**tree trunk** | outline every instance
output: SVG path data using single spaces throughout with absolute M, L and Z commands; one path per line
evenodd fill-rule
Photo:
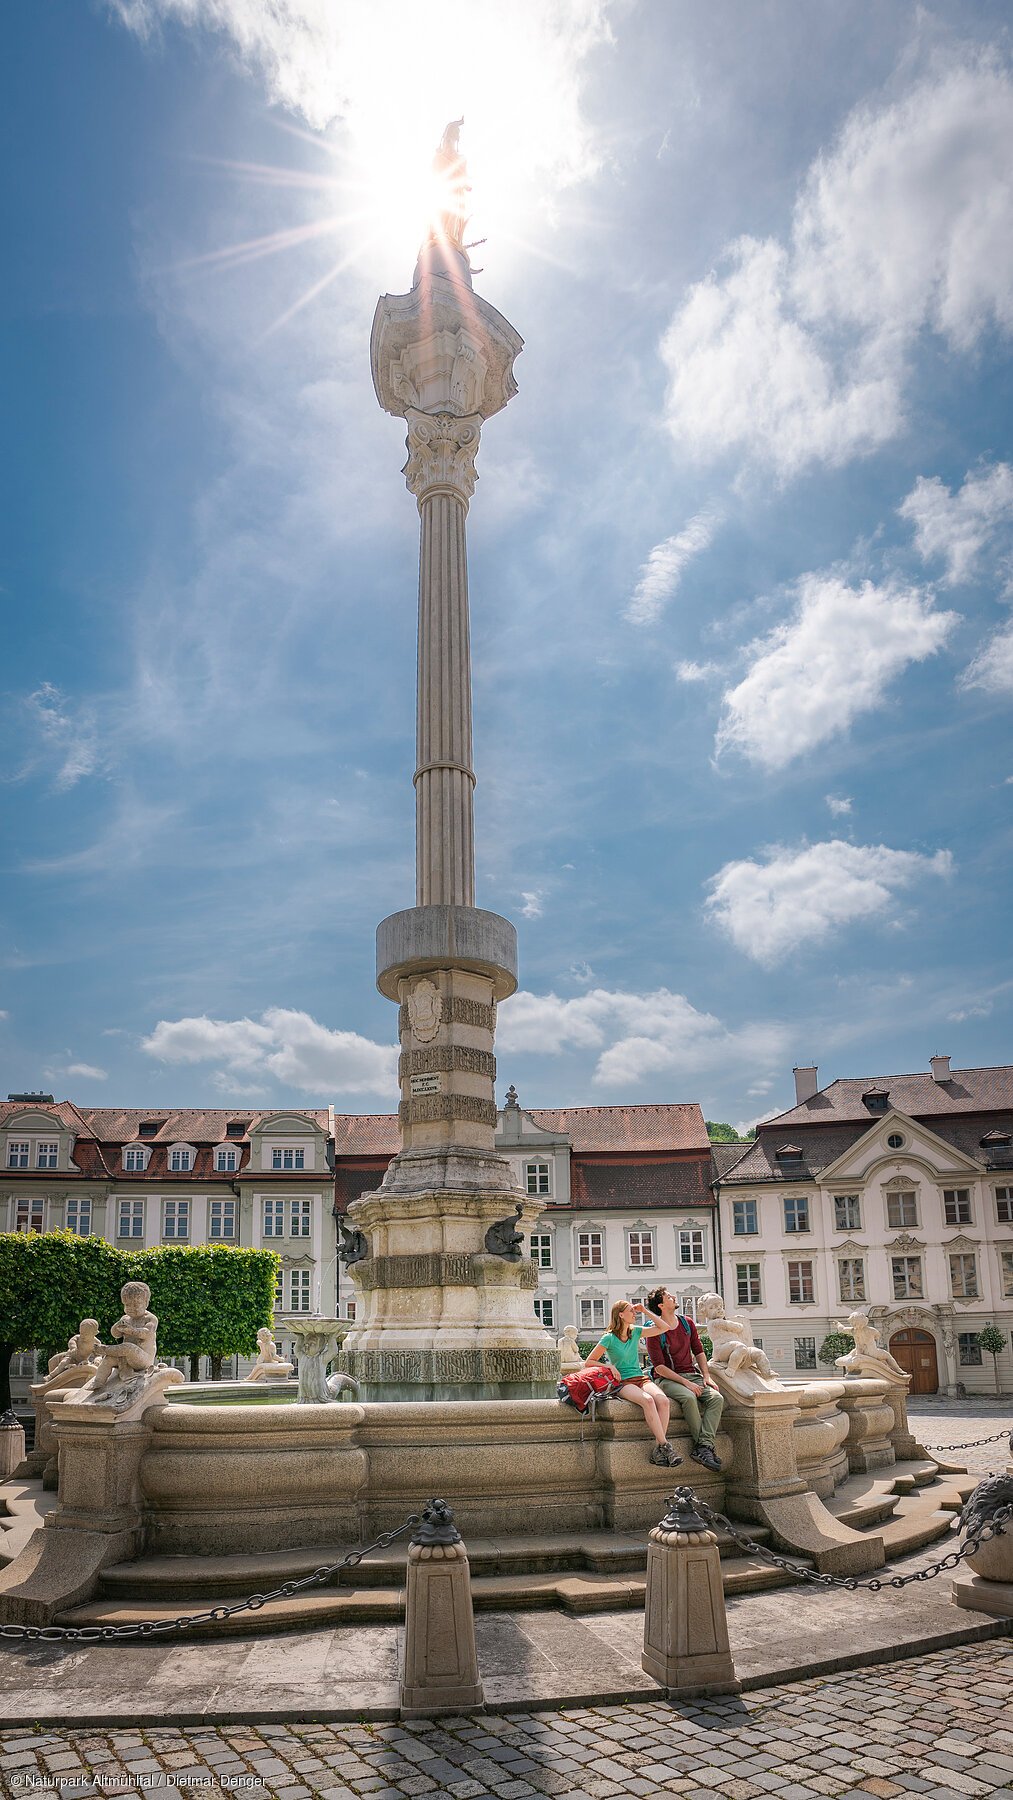
M 222 1377 L 222 1371 L 223 1357 L 220 1355 L 212 1355 L 210 1358 L 210 1377 L 212 1381 L 221 1381 Z
M 16 1346 L 5 1343 L 0 1343 L 0 1413 L 10 1410 L 12 1406 L 12 1399 L 10 1381 L 10 1366 L 12 1358 L 16 1351 Z
M 189 1378 L 191 1382 L 198 1382 L 200 1378 L 200 1360 L 199 1353 L 190 1353 L 189 1360 Z
M 993 1352 L 994 1373 L 995 1391 L 997 1396 L 1001 1394 L 1000 1379 L 998 1364 L 998 1353 Z

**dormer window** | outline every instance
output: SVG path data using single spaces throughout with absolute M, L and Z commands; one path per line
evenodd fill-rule
M 781 1164 L 790 1164 L 797 1165 L 802 1163 L 803 1157 L 802 1147 L 791 1144 L 784 1144 L 775 1153 L 775 1161 Z
M 147 1121 L 139 1124 L 138 1131 L 138 1136 L 143 1139 L 148 1139 L 156 1137 L 165 1122 L 166 1121 Z
M 237 1171 L 239 1151 L 234 1147 L 219 1147 L 216 1152 L 215 1164 L 217 1172 L 230 1173 Z
M 37 1146 L 37 1152 L 36 1165 L 38 1169 L 55 1169 L 58 1165 L 58 1153 L 59 1147 L 57 1142 L 49 1141 L 40 1141 Z
M 889 1110 L 889 1094 L 888 1090 L 873 1087 L 862 1094 L 862 1103 L 870 1113 L 882 1115 Z
M 305 1157 L 303 1148 L 283 1147 L 275 1147 L 272 1152 L 272 1169 L 277 1170 L 303 1170 L 305 1165 Z
M 8 1144 L 8 1156 L 7 1167 L 14 1169 L 25 1169 L 29 1168 L 30 1148 L 29 1140 L 10 1140 Z
M 125 1146 L 123 1153 L 123 1166 L 125 1171 L 132 1172 L 143 1172 L 147 1165 L 148 1158 L 150 1153 L 141 1145 Z
M 245 1136 L 249 1128 L 249 1121 L 228 1121 L 226 1127 L 226 1135 L 231 1138 L 241 1138 Z
M 193 1151 L 188 1147 L 177 1147 L 170 1150 L 169 1167 L 171 1172 L 176 1173 L 189 1172 L 193 1165 Z
M 1011 1144 L 1011 1132 L 1002 1130 L 994 1129 L 984 1134 L 979 1140 L 980 1146 L 987 1149 L 995 1147 L 1002 1148 L 1008 1148 Z

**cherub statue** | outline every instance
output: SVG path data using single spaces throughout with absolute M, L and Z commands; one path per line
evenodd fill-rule
M 156 1351 L 157 1316 L 147 1310 L 151 1290 L 144 1282 L 130 1281 L 120 1290 L 124 1313 L 111 1329 L 111 1336 L 121 1341 L 118 1348 L 111 1345 L 103 1347 L 93 1384 L 95 1392 L 107 1386 L 114 1375 L 121 1381 L 127 1381 L 133 1375 L 149 1373 L 155 1367 Z
M 580 1350 L 578 1339 L 577 1327 L 571 1324 L 565 1327 L 561 1337 L 558 1341 L 562 1374 L 573 1372 L 583 1367 L 585 1360 Z
M 94 1318 L 81 1319 L 78 1332 L 69 1339 L 67 1350 L 49 1359 L 46 1384 L 62 1385 L 59 1378 L 84 1369 L 94 1367 L 103 1348 L 98 1336 L 99 1326 Z
M 283 1379 L 293 1372 L 293 1364 L 280 1357 L 272 1332 L 265 1326 L 257 1331 L 258 1354 L 255 1364 L 244 1380 L 249 1382 L 262 1380 Z
M 711 1339 L 713 1350 L 709 1361 L 711 1369 L 722 1378 L 733 1392 L 748 1394 L 782 1386 L 763 1350 L 749 1342 L 745 1327 L 740 1321 L 726 1318 L 722 1296 L 713 1293 L 703 1296 L 698 1307 L 700 1323 Z
M 879 1377 L 894 1383 L 901 1381 L 907 1386 L 911 1377 L 880 1344 L 878 1334 L 864 1311 L 851 1312 L 846 1322 L 835 1321 L 835 1330 L 852 1335 L 855 1344 L 851 1351 L 835 1359 L 835 1365 L 847 1374 Z

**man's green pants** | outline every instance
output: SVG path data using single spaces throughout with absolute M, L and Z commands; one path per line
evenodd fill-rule
M 716 1434 L 723 1410 L 724 1400 L 715 1388 L 705 1387 L 699 1397 L 689 1388 L 670 1379 L 656 1379 L 658 1385 L 669 1398 L 681 1408 L 684 1421 L 696 1446 L 713 1448 Z

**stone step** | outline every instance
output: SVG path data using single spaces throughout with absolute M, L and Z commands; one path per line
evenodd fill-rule
M 213 1585 L 216 1595 L 238 1596 L 268 1591 L 345 1556 L 348 1547 L 323 1544 L 296 1550 L 212 1558 L 186 1557 L 153 1557 L 109 1567 L 100 1576 L 100 1594 L 113 1599 L 169 1598 L 204 1605 L 204 1596 Z M 586 1532 L 587 1534 L 468 1540 L 468 1552 L 473 1578 L 583 1572 L 615 1575 L 646 1570 L 647 1533 Z M 403 1543 L 372 1553 L 361 1563 L 339 1573 L 338 1584 L 358 1589 L 403 1587 L 407 1550 Z M 726 1531 L 717 1534 L 721 1557 L 736 1558 L 740 1552 Z M 750 1525 L 749 1532 L 756 1542 L 769 1542 L 770 1528 Z
M 472 1576 L 472 1594 L 475 1611 L 508 1611 L 557 1608 L 574 1615 L 643 1608 L 647 1572 L 626 1575 L 581 1571 Z M 336 1624 L 401 1623 L 404 1610 L 404 1589 L 393 1587 L 328 1587 L 270 1602 L 255 1611 L 236 1614 L 233 1618 L 191 1629 L 186 1635 L 241 1635 Z M 56 1623 L 77 1626 L 111 1626 L 176 1619 L 186 1607 L 202 1610 L 233 1602 L 236 1594 L 218 1590 L 190 1597 L 189 1602 L 163 1597 L 102 1597 L 61 1614 Z M 723 1591 L 729 1596 L 793 1585 L 792 1573 L 771 1567 L 758 1558 L 741 1556 L 722 1566 Z
M 927 1506 L 924 1497 L 913 1497 L 899 1501 L 897 1513 L 893 1519 L 877 1529 L 882 1538 L 888 1561 L 893 1561 L 951 1534 L 954 1513 Z M 945 1548 L 957 1547 L 955 1542 Z

